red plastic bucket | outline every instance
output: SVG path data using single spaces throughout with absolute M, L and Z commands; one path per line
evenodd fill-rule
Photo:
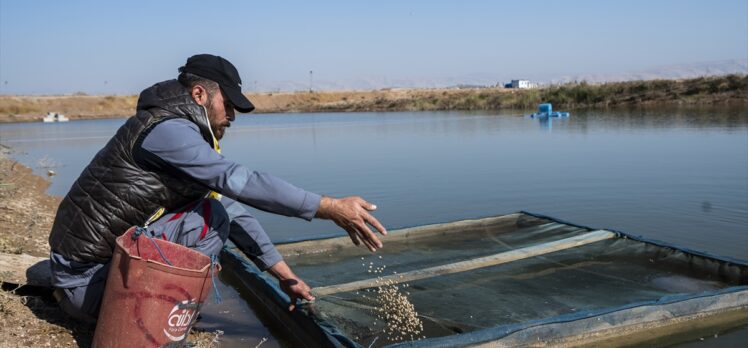
M 211 261 L 208 256 L 183 246 L 156 238 L 149 239 L 145 234 L 133 239 L 136 228 L 132 227 L 124 234 L 117 238 L 93 341 L 93 347 L 179 347 L 184 343 L 191 327 L 197 317 L 200 306 L 210 293 L 211 281 Z M 163 257 L 154 245 L 154 241 L 163 253 Z M 164 257 L 170 261 L 172 266 L 165 261 Z

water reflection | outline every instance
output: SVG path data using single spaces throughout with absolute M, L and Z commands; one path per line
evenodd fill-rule
M 603 112 L 591 110 L 581 110 L 574 112 L 573 117 L 580 120 L 580 124 L 597 128 L 616 129 L 652 129 L 675 128 L 693 128 L 697 129 L 718 128 L 727 130 L 744 128 L 748 122 L 748 111 L 741 107 L 733 106 L 714 107 L 704 106 L 696 107 L 682 106 L 680 107 L 637 107 L 611 110 L 610 112 Z
M 568 117 L 555 117 L 539 116 L 532 119 L 537 120 L 540 127 L 540 129 L 546 132 L 551 133 L 553 130 L 554 122 L 557 127 L 564 127 L 570 122 Z
M 494 112 L 432 112 L 263 115 L 242 116 L 231 126 L 223 143 L 224 154 L 249 168 L 273 173 L 311 191 L 334 195 L 359 194 L 377 203 L 381 219 L 389 229 L 525 210 L 543 213 L 576 222 L 634 232 L 722 254 L 748 259 L 748 237 L 740 233 L 748 224 L 748 112 L 739 108 L 696 108 L 593 110 L 575 110 L 569 119 L 536 120 L 523 117 L 525 110 Z M 0 142 L 19 151 L 18 158 L 45 174 L 38 161 L 44 159 L 60 165 L 49 192 L 62 196 L 87 163 L 125 120 L 115 119 L 54 124 L 5 124 L 0 126 Z M 276 242 L 341 233 L 333 225 L 316 222 L 310 223 L 257 213 Z M 711 231 L 708 239 L 703 231 Z

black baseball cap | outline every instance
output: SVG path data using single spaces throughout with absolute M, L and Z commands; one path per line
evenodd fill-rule
M 221 90 L 234 106 L 235 109 L 243 113 L 249 113 L 255 109 L 254 105 L 241 93 L 241 79 L 237 70 L 229 61 L 219 56 L 207 54 L 199 54 L 188 58 L 186 64 L 178 69 L 180 73 L 190 73 L 215 82 L 218 84 Z

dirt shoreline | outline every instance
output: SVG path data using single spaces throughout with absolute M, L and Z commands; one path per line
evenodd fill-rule
M 372 111 L 387 111 L 418 110 L 419 107 L 400 108 L 396 106 L 408 101 L 423 100 L 431 100 L 438 97 L 447 98 L 461 97 L 473 92 L 473 89 L 387 89 L 374 91 L 336 91 L 312 92 L 244 93 L 256 107 L 254 113 L 300 113 L 323 112 Z M 97 96 L 61 95 L 59 96 L 0 96 L 0 105 L 4 105 L 0 110 L 0 123 L 39 122 L 47 112 L 56 112 L 64 114 L 71 120 L 119 118 L 128 117 L 135 113 L 138 96 Z M 512 93 L 511 89 L 484 89 L 499 93 Z
M 0 237 L 0 253 L 13 254 L 26 254 L 39 257 L 49 257 L 49 246 L 47 240 L 61 197 L 48 195 L 46 191 L 50 184 L 48 180 L 35 174 L 32 169 L 12 159 L 12 149 L 0 144 L 0 226 L 4 226 Z M 94 327 L 76 322 L 61 311 L 52 297 L 50 289 L 28 287 L 4 282 L 0 271 L 0 282 L 2 286 L 0 293 L 0 347 L 90 347 L 94 331 Z M 193 332 L 190 337 L 190 341 L 195 343 L 197 347 L 211 347 L 216 345 L 216 334 L 204 332 Z
M 50 182 L 33 173 L 32 169 L 9 158 L 12 151 L 4 146 L 0 150 L 0 223 L 5 231 L 0 236 L 0 252 L 11 254 L 27 254 L 39 257 L 46 257 L 50 254 L 47 239 L 60 198 L 45 194 Z M 68 347 L 89 346 L 94 328 L 84 325 L 76 325 L 57 307 L 48 290 L 28 289 L 3 282 L 3 290 L 0 294 L 0 346 L 58 347 Z

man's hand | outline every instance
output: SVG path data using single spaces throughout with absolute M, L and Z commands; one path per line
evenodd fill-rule
M 297 299 L 305 299 L 309 301 L 314 301 L 315 299 L 311 293 L 311 288 L 302 280 L 295 275 L 284 261 L 280 261 L 268 270 L 272 275 L 278 279 L 281 289 L 289 296 L 290 300 L 289 311 L 293 311 L 296 306 Z
M 322 198 L 316 217 L 334 221 L 337 225 L 346 230 L 355 245 L 360 245 L 362 241 L 368 249 L 373 252 L 382 247 L 382 244 L 376 234 L 372 232 L 367 223 L 375 228 L 383 235 L 387 234 L 386 230 L 377 219 L 368 212 L 376 210 L 376 206 L 366 201 L 360 197 L 355 196 L 338 199 L 326 196 Z

